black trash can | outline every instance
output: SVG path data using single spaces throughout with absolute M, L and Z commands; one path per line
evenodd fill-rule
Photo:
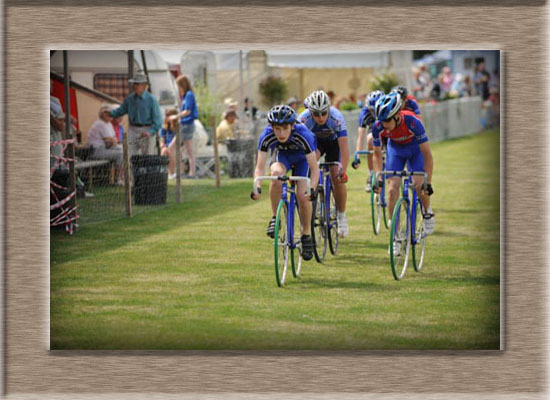
M 135 205 L 152 205 L 165 204 L 167 197 L 167 191 L 168 171 L 167 167 L 169 160 L 167 156 L 147 155 L 133 155 L 131 159 L 133 178 L 133 189 L 132 193 Z
M 228 139 L 226 141 L 229 175 L 231 178 L 252 177 L 254 172 L 254 168 L 255 152 L 256 148 L 255 143 L 256 143 L 255 139 Z

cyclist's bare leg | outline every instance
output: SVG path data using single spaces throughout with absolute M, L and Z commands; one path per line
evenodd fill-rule
M 401 178 L 397 177 L 386 178 L 386 185 L 388 185 L 388 207 L 390 222 L 393 215 L 394 208 L 400 194 L 400 188 Z
M 282 186 L 282 181 L 270 181 L 270 196 L 272 211 L 272 216 L 275 217 L 277 210 L 278 205 L 281 198 Z M 279 162 L 275 162 L 270 166 L 271 176 L 282 176 L 286 174 L 286 169 L 285 165 Z
M 335 199 L 337 204 L 338 210 L 341 213 L 345 212 L 346 207 L 347 195 L 347 189 L 345 184 L 336 182 L 336 178 L 338 175 L 339 170 L 338 166 L 334 165 L 335 166 L 331 166 L 330 171 L 331 179 L 334 190 Z
M 430 205 L 430 196 L 427 194 L 422 192 L 423 177 L 419 176 L 413 176 L 413 180 L 415 188 L 421 201 L 423 206 L 426 211 L 429 209 Z
M 296 193 L 299 206 L 299 212 L 301 221 L 302 231 L 302 235 L 311 235 L 311 222 L 312 206 L 311 202 L 308 197 L 307 190 L 307 186 L 306 182 L 302 181 L 298 181 L 297 184 L 297 193 Z

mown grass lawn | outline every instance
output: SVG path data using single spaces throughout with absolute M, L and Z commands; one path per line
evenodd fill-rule
M 372 230 L 368 198 L 364 190 L 365 162 L 357 172 L 349 168 L 348 216 L 351 236 L 341 242 L 338 257 L 328 256 L 324 265 L 312 261 L 304 264 L 301 279 L 289 278 L 284 290 L 277 287 L 274 274 L 272 242 L 264 233 L 271 213 L 267 196 L 257 203 L 249 199 L 251 179 L 223 180 L 221 189 L 216 190 L 211 179 L 185 185 L 184 202 L 118 221 L 86 225 L 71 238 L 61 231 L 51 233 L 51 349 L 499 349 L 500 315 L 499 131 L 490 131 L 477 135 L 432 145 L 435 163 L 433 207 L 436 214 L 436 233 L 429 238 L 424 269 L 418 274 L 411 267 L 402 281 L 395 281 L 391 274 L 387 252 L 388 232 L 375 236 Z

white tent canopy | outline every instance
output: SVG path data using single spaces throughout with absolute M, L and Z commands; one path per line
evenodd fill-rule
M 365 51 L 331 50 L 318 51 L 304 50 L 266 50 L 268 67 L 297 68 L 381 68 L 388 66 L 389 55 L 389 51 Z M 222 71 L 239 70 L 239 50 L 213 50 L 212 52 L 216 57 L 217 70 Z M 180 63 L 181 55 L 186 51 L 161 51 L 157 52 L 169 63 L 176 64 Z M 246 50 L 242 51 L 243 59 L 243 69 L 248 69 L 247 63 L 248 59 Z
M 360 52 L 356 51 L 344 51 L 340 50 L 328 51 L 298 51 L 267 51 L 268 59 L 268 65 L 272 67 L 294 68 L 381 68 L 388 65 L 388 52 L 384 51 L 376 51 L 370 52 L 364 51 Z

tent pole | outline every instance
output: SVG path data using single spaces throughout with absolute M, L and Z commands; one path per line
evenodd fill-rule
M 243 81 L 243 75 L 242 54 L 242 50 L 239 50 L 239 75 L 240 95 L 240 100 L 239 98 L 240 103 L 240 107 L 242 114 L 243 118 L 244 116 L 244 102 Z
M 130 217 L 132 216 L 132 207 L 131 184 L 131 170 L 129 152 L 128 142 L 128 138 L 129 132 L 124 135 L 123 142 L 123 153 L 125 168 L 125 188 L 126 210 L 127 216 Z M 134 50 L 128 50 L 128 78 L 129 80 L 134 78 Z M 132 91 L 132 87 L 130 87 L 130 94 Z M 128 86 L 131 86 L 130 81 Z
M 71 126 L 70 88 L 70 82 L 68 62 L 68 51 L 64 49 L 63 54 L 64 80 L 65 113 L 65 139 L 71 139 L 74 141 L 68 145 L 68 155 L 67 157 L 73 161 L 69 163 L 69 175 L 68 186 L 71 192 L 75 194 L 69 203 L 71 208 L 76 206 L 76 197 L 77 199 L 76 190 L 75 159 L 75 139 L 76 139 L 72 133 Z

